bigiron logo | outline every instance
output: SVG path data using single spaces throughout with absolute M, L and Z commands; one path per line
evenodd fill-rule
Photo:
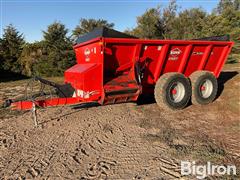
M 210 163 L 212 162 L 207 162 L 207 164 L 205 165 L 198 165 L 194 162 L 196 161 L 188 162 L 190 161 L 181 161 L 181 175 L 188 176 L 194 176 L 198 179 L 203 179 L 207 177 L 207 176 L 211 176 L 236 175 L 236 166 L 234 165 L 214 165 Z

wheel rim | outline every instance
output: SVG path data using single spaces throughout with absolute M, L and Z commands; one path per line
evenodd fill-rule
M 200 91 L 203 98 L 207 98 L 210 97 L 213 91 L 213 83 L 209 80 L 208 79 L 204 81 L 200 86 Z
M 179 82 L 177 82 L 173 84 L 170 89 L 170 95 L 171 99 L 174 103 L 178 103 L 183 100 L 183 99 L 185 95 L 185 88 L 183 84 Z

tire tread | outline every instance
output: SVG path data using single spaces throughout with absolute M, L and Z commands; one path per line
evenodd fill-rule
M 158 80 L 156 83 L 154 91 L 154 95 L 157 105 L 164 109 L 169 109 L 169 108 L 173 110 L 177 110 L 182 109 L 188 104 L 186 103 L 184 107 L 178 108 L 174 108 L 170 106 L 166 100 L 165 95 L 165 87 L 169 81 L 172 77 L 178 75 L 183 77 L 184 78 L 186 77 L 183 74 L 174 72 L 170 72 L 170 73 L 163 74 Z M 189 98 L 190 100 L 190 95 Z
M 199 78 L 199 77 L 207 75 L 213 76 L 215 79 L 215 77 L 212 72 L 203 70 L 204 71 L 197 71 L 191 74 L 189 77 L 191 83 L 192 91 L 192 99 L 191 97 L 192 104 L 196 105 L 200 105 L 205 103 L 201 103 L 198 99 L 199 98 L 195 95 L 194 91 L 195 92 L 196 85 L 197 81 Z M 216 93 L 215 93 L 214 97 L 215 95 L 215 97 L 208 102 L 205 104 L 211 103 L 213 100 L 214 102 L 214 100 L 216 96 Z M 215 89 L 213 90 L 217 92 L 217 89 Z M 214 87 L 217 88 L 219 87 Z

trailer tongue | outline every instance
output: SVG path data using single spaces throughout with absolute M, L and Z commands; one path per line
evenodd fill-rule
M 133 37 L 117 31 L 105 28 L 99 28 L 79 38 L 74 48 L 76 55 L 77 64 L 65 71 L 64 76 L 65 80 L 63 85 L 57 84 L 38 77 L 33 79 L 54 88 L 57 96 L 55 97 L 41 99 L 42 92 L 28 98 L 16 100 L 7 100 L 4 106 L 10 106 L 14 109 L 26 110 L 31 109 L 36 106 L 43 107 L 62 105 L 97 102 L 101 105 L 133 101 L 137 100 L 140 94 L 155 94 L 157 104 L 163 108 L 180 109 L 185 107 L 191 97 L 194 104 L 206 104 L 212 102 L 216 96 L 217 84 L 217 79 L 230 52 L 234 42 L 226 41 L 227 39 L 216 38 L 208 39 L 186 41 L 180 40 L 144 40 Z

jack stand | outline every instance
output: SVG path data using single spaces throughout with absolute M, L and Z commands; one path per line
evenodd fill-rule
M 39 126 L 38 125 L 37 116 L 37 111 L 36 113 L 37 109 L 36 111 L 36 106 L 34 102 L 33 101 L 32 110 L 32 114 L 35 127 Z

